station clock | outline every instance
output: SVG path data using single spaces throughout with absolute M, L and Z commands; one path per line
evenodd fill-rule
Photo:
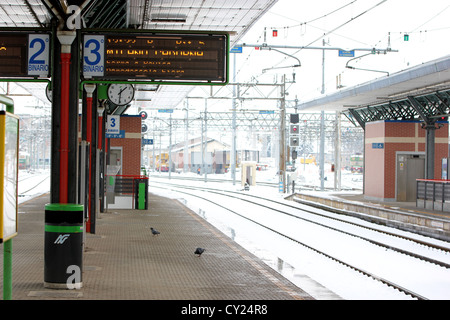
M 107 92 L 108 98 L 112 103 L 116 105 L 121 106 L 129 104 L 133 100 L 134 96 L 134 87 L 130 84 L 126 84 L 114 83 L 109 85 Z

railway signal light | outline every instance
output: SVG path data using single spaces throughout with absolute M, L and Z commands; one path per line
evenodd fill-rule
M 299 114 L 290 114 L 290 123 L 299 123 Z
M 297 124 L 290 124 L 290 134 L 297 135 L 299 134 L 299 125 Z
M 292 152 L 292 159 L 295 160 L 297 159 L 297 152 L 298 151 L 294 150 Z
M 147 118 L 147 112 L 143 111 L 142 110 L 139 114 L 142 120 L 146 120 Z
M 289 142 L 289 146 L 292 147 L 298 147 L 299 145 L 299 136 L 291 136 Z

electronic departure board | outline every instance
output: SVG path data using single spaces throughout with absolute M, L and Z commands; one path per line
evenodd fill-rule
M 35 33 L 31 34 L 16 32 L 18 33 L 0 33 L 0 77 L 48 77 L 50 73 L 49 51 L 50 47 L 50 34 L 39 34 Z
M 26 65 L 24 62 L 26 60 L 27 48 L 27 34 L 0 34 L 0 73 L 5 76 L 24 76 L 27 74 Z
M 227 81 L 228 59 L 228 40 L 227 35 L 185 34 L 108 34 L 104 35 L 84 35 L 84 49 L 83 74 L 85 78 L 101 78 L 107 80 L 117 80 L 140 79 L 159 81 L 215 82 L 222 83 Z

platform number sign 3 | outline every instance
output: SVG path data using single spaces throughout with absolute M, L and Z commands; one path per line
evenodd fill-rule
M 104 75 L 104 57 L 105 53 L 104 36 L 102 35 L 84 35 L 83 52 L 83 77 L 88 78 Z
M 120 116 L 118 116 L 108 115 L 107 120 L 106 133 L 111 134 L 119 134 L 120 132 Z
M 49 58 L 50 40 L 50 36 L 47 34 L 30 34 L 28 40 L 28 66 L 27 71 L 28 75 L 42 77 L 49 77 Z

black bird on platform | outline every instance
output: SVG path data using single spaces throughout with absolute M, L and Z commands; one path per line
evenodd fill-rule
M 155 229 L 152 227 L 150 228 L 153 236 L 156 236 L 160 234 L 160 232 Z
M 194 253 L 194 254 L 198 255 L 199 258 L 201 255 L 205 250 L 204 248 L 197 247 Z

